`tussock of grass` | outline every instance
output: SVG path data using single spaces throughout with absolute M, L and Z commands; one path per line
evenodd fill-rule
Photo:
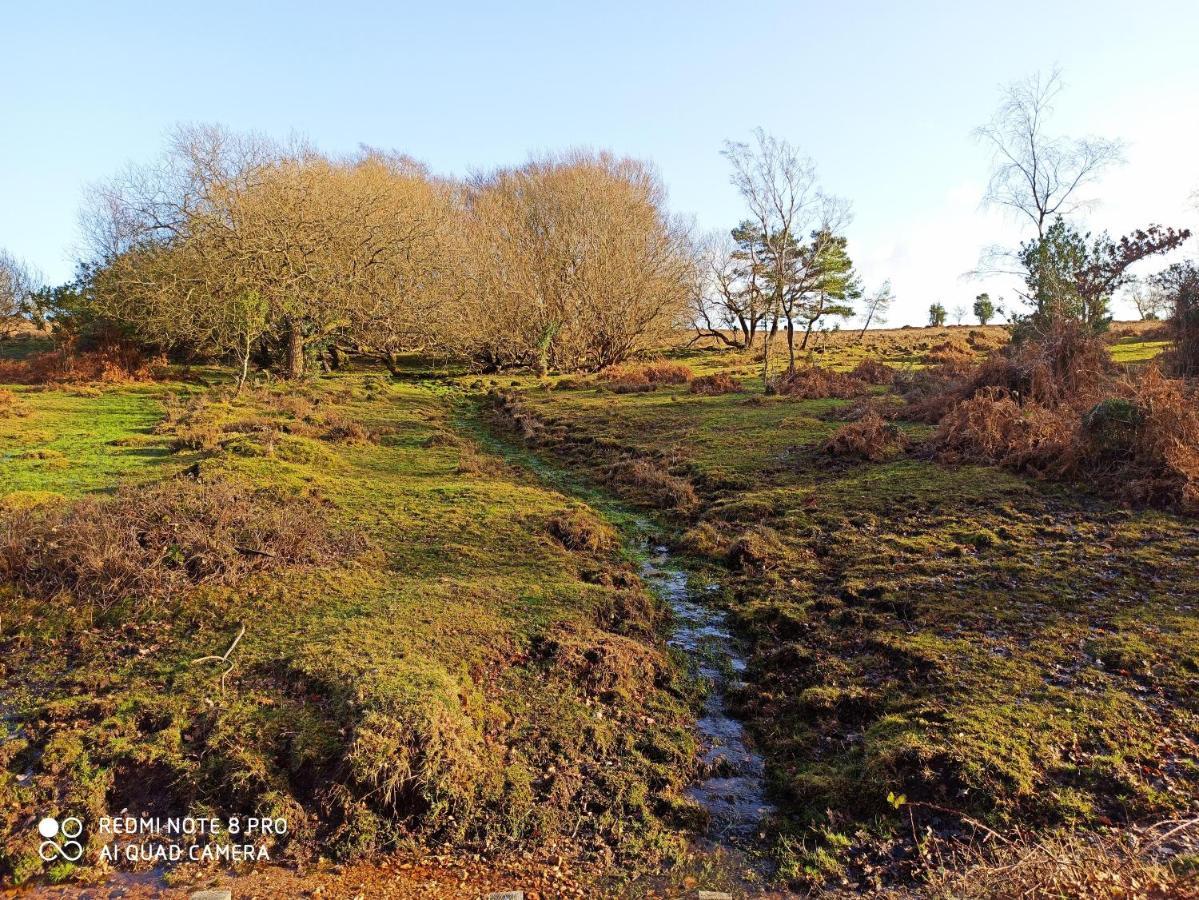
M 8 390 L 0 389 L 0 417 L 16 417 L 28 415 L 28 411 L 20 402 L 16 394 Z
M 695 394 L 712 396 L 739 392 L 743 390 L 741 383 L 731 376 L 724 373 L 716 373 L 709 375 L 700 376 L 691 380 L 689 387 L 690 393 Z
M 659 509 L 683 516 L 687 516 L 694 512 L 699 502 L 693 486 L 686 479 L 671 474 L 660 464 L 647 458 L 633 458 L 617 462 L 607 470 L 606 479 L 627 494 L 634 496 Z
M 547 522 L 548 532 L 570 550 L 594 554 L 611 553 L 617 547 L 617 537 L 613 529 L 588 510 L 578 508 L 574 508 L 554 515 Z

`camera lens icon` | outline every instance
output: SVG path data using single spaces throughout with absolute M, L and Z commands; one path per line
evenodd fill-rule
M 76 862 L 83 856 L 83 845 L 75 839 L 80 836 L 83 830 L 82 821 L 77 817 L 71 816 L 65 818 L 60 822 L 52 817 L 45 817 L 40 820 L 37 827 L 39 834 L 44 838 L 39 847 L 39 855 L 45 862 L 60 859 L 70 862 Z

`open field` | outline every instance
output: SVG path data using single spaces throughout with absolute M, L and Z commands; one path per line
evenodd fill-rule
M 113 813 L 282 815 L 290 833 L 270 843 L 276 865 L 240 871 L 239 890 L 302 891 L 323 883 L 332 896 L 468 896 L 502 888 L 667 896 L 702 886 L 896 890 L 935 885 L 933 858 L 960 837 L 1049 835 L 1065 829 L 1113 840 L 1193 814 L 1199 793 L 1199 563 L 1199 526 L 1192 517 L 1116 504 L 1078 484 L 1042 482 L 995 468 L 939 463 L 922 449 L 930 426 L 897 421 L 906 442 L 875 462 L 831 456 L 822 448 L 857 400 L 761 395 L 759 364 L 750 355 L 696 348 L 669 354 L 697 375 L 730 374 L 741 391 L 698 395 L 685 383 L 625 392 L 598 378 L 487 377 L 430 371 L 417 359 L 399 379 L 361 371 L 233 396 L 220 370 L 195 370 L 179 381 L 47 390 L 16 386 L 0 426 L 0 492 L 8 566 L 24 540 L 13 525 L 93 497 L 110 504 L 171 491 L 250 491 L 246 503 L 314 510 L 326 551 L 274 569 L 265 548 L 235 581 L 197 578 L 183 592 L 102 605 L 37 585 L 7 585 L 3 618 L 3 869 L 13 882 L 97 880 L 110 871 L 93 840 L 83 864 L 43 867 L 27 834 L 42 809 L 72 810 L 90 819 Z M 637 573 L 645 532 L 671 545 L 748 647 L 748 668 L 726 697 L 764 759 L 773 813 L 744 857 L 699 841 L 707 814 L 686 789 L 702 776 L 697 659 L 666 644 L 675 626 Z M 990 349 L 1005 333 L 993 328 L 872 332 L 861 346 L 841 335 L 813 348 L 822 366 L 849 371 L 866 357 L 913 370 L 954 334 Z M 1163 843 L 1170 864 L 1136 863 L 1178 891 L 1197 860 L 1189 831 Z M 227 877 L 214 867 L 188 865 L 117 888 L 154 891 Z M 111 569 L 120 546 L 100 543 L 64 559 L 95 580 Z M 1155 345 L 1130 332 L 1113 345 L 1113 356 L 1134 361 L 1154 356 Z M 161 565 L 192 571 L 192 546 L 179 539 Z

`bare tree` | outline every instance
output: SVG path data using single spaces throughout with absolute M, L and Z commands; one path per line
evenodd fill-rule
M 41 285 L 40 275 L 25 263 L 3 250 L 0 250 L 0 336 L 6 336 L 19 326 L 27 321 L 29 300 Z
M 421 349 L 440 337 L 445 322 L 436 318 L 452 299 L 448 275 L 461 220 L 451 189 L 434 183 L 408 158 L 368 150 L 350 159 L 332 159 L 301 144 L 278 145 L 250 136 L 235 136 L 215 126 L 180 128 L 163 158 L 155 165 L 133 168 L 94 190 L 85 220 L 95 253 L 95 311 L 131 327 L 146 342 L 235 357 L 244 383 L 252 350 L 266 337 L 282 347 L 286 376 L 302 376 L 309 347 L 343 337 L 392 364 L 401 350 Z
M 1157 320 L 1172 307 L 1171 297 L 1157 281 L 1138 278 L 1130 282 L 1125 289 L 1125 296 L 1132 304 L 1136 310 L 1141 320 Z
M 709 236 L 701 243 L 697 253 L 698 275 L 693 300 L 694 322 L 698 337 L 711 337 L 719 340 L 726 346 L 750 350 L 766 317 L 768 303 L 763 295 L 762 268 L 758 255 L 760 242 L 756 238 L 756 229 L 742 226 L 730 233 L 719 232 Z
M 890 307 L 894 300 L 890 280 L 884 282 L 874 293 L 865 296 L 863 313 L 864 315 L 862 328 L 858 337 L 860 343 L 866 331 L 872 323 L 885 324 Z
M 688 304 L 695 292 L 696 270 L 687 224 L 667 214 L 664 188 L 654 168 L 641 161 L 586 151 L 537 158 L 522 167 L 503 170 L 475 179 L 467 199 L 467 230 L 471 253 L 465 254 L 469 283 L 455 328 L 463 352 L 486 368 L 531 365 L 541 370 L 590 370 L 621 362 L 636 352 L 661 344 L 685 323 Z
M 952 317 L 955 325 L 961 325 L 964 321 L 969 312 L 968 308 L 963 304 L 956 304 L 952 310 Z
M 1094 201 L 1085 197 L 1085 188 L 1094 183 L 1105 170 L 1122 160 L 1123 148 L 1121 142 L 1099 138 L 1071 138 L 1052 134 L 1049 129 L 1054 102 L 1063 87 L 1060 72 L 1055 69 L 1047 76 L 1037 74 L 1009 85 L 990 123 L 976 129 L 975 136 L 994 150 L 994 169 L 984 196 L 984 203 L 1009 209 L 1022 219 L 1026 218 L 1035 226 L 1038 238 L 1043 237 L 1048 223 L 1057 216 L 1065 216 L 1091 205 Z
M 733 167 L 732 182 L 742 196 L 761 235 L 764 247 L 766 318 L 772 320 L 785 319 L 790 351 L 790 365 L 794 365 L 794 306 L 807 291 L 787 290 L 819 255 L 813 253 L 805 263 L 800 260 L 801 246 L 809 233 L 834 236 L 848 214 L 845 204 L 824 194 L 818 186 L 815 164 L 790 144 L 757 128 L 754 133 L 754 144 L 726 141 L 723 153 Z M 763 378 L 768 382 L 773 325 L 764 335 Z

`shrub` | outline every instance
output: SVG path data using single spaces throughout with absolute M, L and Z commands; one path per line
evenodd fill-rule
M 1102 337 L 1078 322 L 1060 322 L 1047 332 L 1011 345 L 1004 352 L 994 354 L 982 363 L 966 390 L 970 394 L 982 387 L 998 387 L 1009 391 L 1023 401 L 1031 400 L 1049 406 L 1064 404 L 1080 412 L 1098 402 L 1115 369 Z
M 896 372 L 893 382 L 894 388 L 907 404 L 902 416 L 908 420 L 932 424 L 938 423 L 949 410 L 967 394 L 970 383 L 977 373 L 977 366 L 958 363 L 952 363 L 918 370 Z
M 851 375 L 813 366 L 796 369 L 772 380 L 769 385 L 772 392 L 800 399 L 849 398 L 866 392 L 867 386 L 865 382 Z
M 684 384 L 691 380 L 693 376 L 691 369 L 685 365 L 666 361 L 659 361 L 640 365 L 623 364 L 609 367 L 600 372 L 598 377 L 600 381 L 609 383 L 612 390 L 616 393 L 629 393 L 653 391 L 660 385 Z
M 358 538 L 331 532 L 322 513 L 310 500 L 290 499 L 223 481 L 205 482 L 177 479 L 150 487 L 124 488 L 112 499 L 85 498 L 74 503 L 0 510 L 0 581 L 10 581 L 29 594 L 47 599 L 66 593 L 101 613 L 126 600 L 149 602 L 173 599 L 192 584 L 230 584 L 249 574 L 287 566 L 325 563 L 361 546 Z
M 1078 323 L 1063 322 L 1044 334 L 1011 344 L 975 365 L 962 359 L 948 361 L 934 368 L 898 375 L 894 385 L 908 403 L 905 418 L 932 424 L 937 423 L 959 403 L 986 389 L 998 389 L 1022 405 L 1030 401 L 1043 407 L 1055 408 L 1064 405 L 1080 414 L 1102 399 L 1105 387 L 1109 386 L 1114 367 L 1101 337 Z
M 903 431 L 896 426 L 885 421 L 877 412 L 870 410 L 857 421 L 845 425 L 838 429 L 824 445 L 825 452 L 835 456 L 858 458 L 878 462 L 896 455 L 908 447 L 908 440 Z
M 717 373 L 710 375 L 697 377 L 692 380 L 689 387 L 691 393 L 701 395 L 720 395 L 740 392 L 742 387 L 740 382 L 726 373 Z
M 1172 359 L 1177 373 L 1186 377 L 1199 376 L 1199 266 L 1194 263 L 1185 263 L 1172 266 L 1161 276 L 1162 282 L 1173 297 L 1174 305 L 1173 313 L 1169 323 L 1170 332 L 1175 344 Z
M 991 463 L 1019 468 L 1029 467 L 1043 471 L 1047 465 L 1056 460 L 1060 472 L 1074 439 L 1077 417 L 1067 409 L 1052 409 L 1033 402 L 1021 406 L 1011 394 L 1002 388 L 984 388 L 972 397 L 955 405 L 942 420 L 934 439 L 942 461 Z
M 877 385 L 890 384 L 896 374 L 896 370 L 877 359 L 869 358 L 859 362 L 849 374 L 853 377 L 867 384 Z
M 1171 505 L 1192 513 L 1199 512 L 1199 398 L 1181 380 L 1166 378 L 1157 367 L 1150 367 L 1134 380 L 1127 380 L 1120 385 L 1123 397 L 1105 401 L 1092 409 L 1084 419 L 1080 430 L 1081 452 L 1091 470 L 1102 473 L 1127 499 L 1161 505 Z M 1123 462 L 1114 473 L 1109 470 L 1114 461 Z
M 137 349 L 117 344 L 110 344 L 95 350 L 79 352 L 66 348 L 35 354 L 21 360 L 0 360 L 0 383 L 23 384 L 56 384 L 121 383 L 151 380 L 155 375 L 155 368 L 162 364 L 161 360 L 150 361 Z

